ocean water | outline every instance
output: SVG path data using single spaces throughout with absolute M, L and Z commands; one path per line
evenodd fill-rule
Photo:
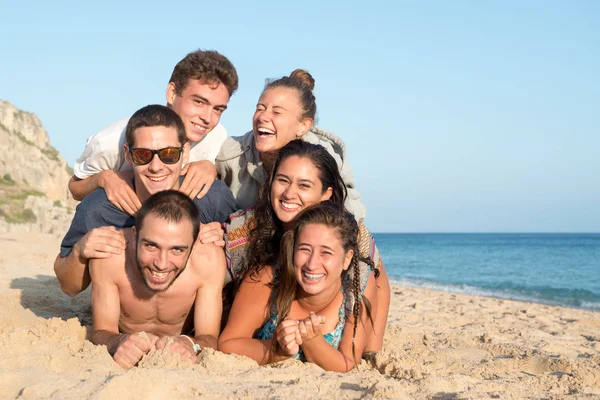
M 586 309 L 600 312 L 600 234 L 403 234 L 375 233 L 375 238 L 392 283 L 489 296 Z

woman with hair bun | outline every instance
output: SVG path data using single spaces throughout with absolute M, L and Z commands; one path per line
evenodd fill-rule
M 348 164 L 345 144 L 340 138 L 320 128 L 314 126 L 317 108 L 314 93 L 315 81 L 308 71 L 296 69 L 289 75 L 276 80 L 268 81 L 258 101 L 253 118 L 253 130 L 240 137 L 227 137 L 216 160 L 216 168 L 219 176 L 233 192 L 238 209 L 245 209 L 254 205 L 257 201 L 260 188 L 265 182 L 270 172 L 278 151 L 292 140 L 298 139 L 323 146 L 335 158 L 341 175 L 348 190 L 348 196 L 344 205 L 359 221 L 365 218 L 366 211 L 355 185 L 351 169 Z

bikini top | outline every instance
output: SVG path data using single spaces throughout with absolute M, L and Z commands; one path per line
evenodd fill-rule
M 346 295 L 342 289 L 343 296 L 343 300 L 338 313 L 339 320 L 336 325 L 333 331 L 323 335 L 324 339 L 334 348 L 338 350 L 346 320 L 345 315 L 345 309 Z M 276 328 L 278 324 L 277 317 L 277 307 L 274 301 L 271 307 L 269 319 L 265 323 L 254 335 L 254 339 L 264 340 L 274 338 Z M 293 358 L 303 361 L 307 361 L 301 347 L 299 351 Z M 275 289 L 273 292 L 273 297 L 275 294 Z

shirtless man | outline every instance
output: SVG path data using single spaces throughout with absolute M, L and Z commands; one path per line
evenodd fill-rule
M 92 281 L 93 343 L 106 346 L 116 362 L 125 369 L 135 365 L 152 349 L 163 349 L 180 354 L 182 358 L 194 361 L 201 348 L 208 347 L 216 349 L 222 308 L 221 291 L 225 277 L 226 263 L 223 249 L 217 246 L 196 241 L 199 230 L 199 212 L 190 198 L 176 190 L 166 190 L 153 195 L 144 202 L 136 218 L 135 226 L 125 232 L 129 242 L 126 252 L 103 259 L 90 260 L 90 272 Z M 191 254 L 194 261 L 187 264 Z
M 133 179 L 128 177 L 128 182 L 133 186 L 136 198 L 143 202 L 151 195 L 159 191 L 171 189 L 180 190 L 182 165 L 188 161 L 189 143 L 186 139 L 186 131 L 180 116 L 170 108 L 160 105 L 149 105 L 138 110 L 130 119 L 127 125 L 126 143 L 123 150 L 127 162 L 133 170 Z M 90 283 L 88 267 L 89 260 L 93 258 L 107 258 L 124 250 L 126 242 L 120 229 L 133 226 L 134 221 L 132 217 L 118 208 L 108 199 L 108 195 L 103 188 L 99 188 L 85 198 L 78 206 L 72 223 L 61 244 L 61 248 L 54 265 L 54 269 L 62 290 L 72 297 L 84 290 Z M 194 197 L 194 202 L 200 211 L 201 230 L 199 240 L 204 243 L 223 241 L 223 235 L 220 225 L 235 208 L 235 202 L 230 191 L 222 181 L 216 181 L 202 198 Z

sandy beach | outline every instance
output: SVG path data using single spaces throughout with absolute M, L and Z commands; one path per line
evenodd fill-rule
M 204 349 L 195 365 L 184 363 L 174 356 L 155 352 L 143 359 L 140 366 L 126 371 L 113 362 L 105 347 L 95 346 L 86 339 L 91 325 L 89 290 L 72 299 L 62 293 L 54 276 L 52 265 L 61 240 L 56 236 L 36 234 L 0 234 L 0 398 L 36 399 L 40 398 L 151 399 L 203 397 L 221 399 L 284 398 L 333 398 L 337 399 L 376 398 L 473 399 L 553 398 L 600 399 L 600 313 L 536 304 L 398 286 L 392 287 L 392 302 L 384 348 L 371 363 L 363 362 L 356 370 L 346 374 L 324 372 L 317 366 L 292 360 L 266 367 L 259 367 L 250 359 Z

